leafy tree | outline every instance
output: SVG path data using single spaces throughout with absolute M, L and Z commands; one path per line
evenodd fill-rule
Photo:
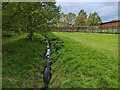
M 66 15 L 66 20 L 68 24 L 73 24 L 75 20 L 76 16 L 74 13 L 71 12 Z
M 21 2 L 10 2 L 5 5 L 5 3 L 2 4 L 4 4 L 4 8 L 2 8 L 3 14 L 3 32 L 4 30 L 6 34 L 6 31 L 9 31 L 11 34 L 11 31 L 15 32 L 15 30 L 19 30 L 17 31 L 23 30 L 28 32 L 29 34 L 29 38 L 32 39 L 34 34 L 34 32 L 39 31 L 39 30 L 43 32 L 47 32 L 49 29 L 47 28 L 49 28 L 54 24 L 56 24 L 59 19 L 60 13 L 59 14 L 60 10 L 60 7 L 58 6 L 56 6 L 55 2 L 23 2 L 25 3 Z
M 100 17 L 97 12 L 92 13 L 91 15 L 91 12 L 87 20 L 87 24 L 90 26 L 94 26 L 99 25 L 103 22 L 102 21 Z
M 71 24 L 73 24 L 75 20 L 76 16 L 75 14 L 70 12 L 71 13 L 65 14 L 62 12 L 60 18 L 60 20 L 59 24 L 61 24 L 63 26 Z
M 80 13 L 79 11 L 77 18 L 76 16 L 75 25 L 78 26 L 84 26 L 87 19 L 87 14 L 84 10 L 80 10 Z
M 67 14 L 64 14 L 63 11 L 60 15 L 60 19 L 58 23 L 59 25 L 63 26 L 67 25 L 67 21 L 66 18 Z
M 21 30 L 22 29 L 19 30 L 20 27 L 21 29 L 20 25 L 21 27 L 20 22 L 21 18 L 20 21 L 18 18 L 20 18 L 19 15 L 19 14 L 18 10 L 15 10 L 15 3 L 6 3 L 8 4 L 4 3 L 6 4 L 3 3 L 2 17 L 2 21 L 3 31 L 2 29 L 3 33 L 2 35 L 8 36 L 12 36 L 13 35 L 17 32 L 20 32 Z

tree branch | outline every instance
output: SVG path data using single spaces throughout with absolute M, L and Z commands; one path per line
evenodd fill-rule
M 9 1 L 5 3 L 2 8 L 6 8 L 5 7 L 10 1 L 11 0 L 7 0 Z

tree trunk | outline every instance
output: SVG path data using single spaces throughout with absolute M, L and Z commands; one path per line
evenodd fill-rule
M 29 39 L 33 40 L 34 33 L 32 32 L 30 32 L 29 36 L 28 34 Z

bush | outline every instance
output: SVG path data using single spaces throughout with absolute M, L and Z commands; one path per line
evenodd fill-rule
M 80 27 L 77 27 L 77 30 L 80 30 Z
M 11 23 L 5 23 L 7 24 L 3 25 L 2 32 L 2 37 L 11 37 L 15 36 L 19 34 L 20 35 L 22 31 L 22 28 L 15 24 L 16 25 L 12 25 Z
M 33 38 L 34 40 L 38 40 L 42 43 L 45 43 L 46 39 L 45 37 L 40 34 L 36 33 L 34 33 L 34 37 Z
M 16 35 L 17 34 L 13 31 L 2 31 L 2 37 L 11 37 Z
M 51 33 L 47 33 L 46 37 L 50 44 L 53 42 L 51 41 L 59 40 L 58 37 Z
M 65 43 L 58 38 L 58 37 L 51 33 L 48 33 L 46 36 L 46 37 L 49 42 L 51 50 L 50 62 L 51 64 L 55 62 L 56 62 L 56 60 L 59 56 L 60 55 L 59 50 L 65 45 L 62 43 Z

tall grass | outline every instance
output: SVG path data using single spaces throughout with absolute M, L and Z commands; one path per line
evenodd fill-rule
M 43 59 L 43 57 L 46 51 L 46 46 L 45 44 L 41 44 L 39 40 L 36 40 L 32 41 L 28 39 L 22 38 L 24 39 L 22 39 L 7 43 L 8 44 L 3 45 L 3 50 L 2 69 L 2 81 L 3 88 L 40 88 L 44 86 L 43 77 L 44 66 L 46 65 L 46 60 Z
M 51 68 L 53 73 L 52 74 L 52 78 L 49 87 L 52 88 L 95 88 L 118 88 L 118 36 L 116 35 L 95 34 L 89 34 L 73 33 L 69 33 L 55 32 L 57 33 L 53 33 L 57 36 L 64 42 L 64 48 L 58 51 L 61 55 L 57 59 L 56 63 L 53 64 Z

